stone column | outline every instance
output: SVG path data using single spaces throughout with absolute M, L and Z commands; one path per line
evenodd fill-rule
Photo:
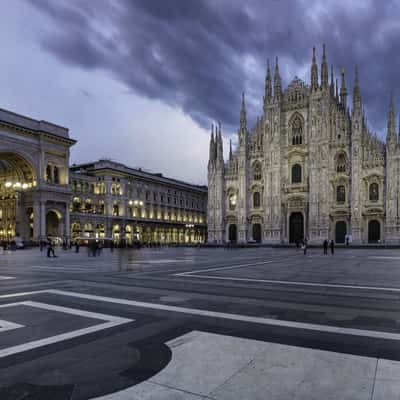
M 68 203 L 66 203 L 65 208 L 65 221 L 64 234 L 68 243 L 69 243 L 71 231 L 70 226 L 70 212 Z
M 40 204 L 40 237 L 41 239 L 45 239 L 46 237 L 46 205 L 44 201 L 41 201 Z

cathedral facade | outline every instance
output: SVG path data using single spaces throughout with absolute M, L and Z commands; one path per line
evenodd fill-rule
M 355 71 L 351 108 L 348 103 L 344 69 L 341 70 L 340 88 L 331 68 L 330 81 L 325 46 L 323 52 L 319 76 L 314 47 L 311 68 L 311 82 L 310 86 L 295 76 L 287 88 L 283 90 L 277 59 L 273 78 L 268 62 L 262 113 L 253 129 L 249 130 L 247 126 L 245 100 L 243 94 L 237 147 L 234 152 L 231 145 L 228 160 L 224 161 L 221 126 L 212 127 L 208 168 L 208 243 L 257 242 L 269 244 L 294 243 L 307 237 L 308 243 L 320 244 L 325 239 L 332 239 L 337 242 L 400 244 L 400 138 L 396 129 L 393 99 L 389 102 L 386 144 L 368 129 L 363 109 L 357 67 Z

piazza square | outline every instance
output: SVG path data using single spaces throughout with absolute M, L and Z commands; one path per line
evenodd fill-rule
M 0 86 L 0 400 L 400 400 L 400 126 L 399 31 L 400 3 L 371 1 L 274 0 L 243 2 L 224 0 L 25 0 L 2 3 Z

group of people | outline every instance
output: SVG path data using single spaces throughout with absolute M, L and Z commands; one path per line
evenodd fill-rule
M 334 240 L 331 240 L 325 239 L 323 243 L 323 247 L 324 255 L 327 255 L 328 253 L 328 249 L 330 246 L 331 255 L 333 255 L 335 250 L 335 244 Z M 304 239 L 300 241 L 296 241 L 296 246 L 297 248 L 301 247 L 305 256 L 307 254 L 308 244 L 308 240 L 309 239 L 305 238 Z

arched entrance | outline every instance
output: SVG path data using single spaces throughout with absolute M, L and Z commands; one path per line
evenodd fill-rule
M 59 223 L 60 219 L 57 213 L 53 210 L 50 210 L 46 215 L 46 235 L 49 236 L 54 237 L 58 237 L 60 236 L 59 229 Z
M 339 221 L 336 223 L 335 232 L 335 242 L 338 243 L 345 243 L 345 237 L 347 233 L 347 226 L 345 221 Z
M 380 222 L 377 220 L 370 220 L 368 224 L 368 242 L 371 243 L 376 243 L 380 241 Z
M 252 227 L 252 236 L 254 241 L 258 243 L 260 243 L 262 238 L 261 232 L 262 232 L 261 228 L 261 224 L 257 223 L 254 223 Z
M 20 236 L 24 240 L 28 240 L 32 238 L 33 234 L 32 230 L 34 221 L 34 215 L 32 205 L 32 189 L 36 184 L 36 175 L 33 167 L 30 161 L 19 154 L 12 152 L 0 152 L 0 199 L 1 223 L 9 228 L 3 230 L 1 237 L 2 240 L 14 240 L 15 236 Z
M 236 243 L 237 241 L 237 228 L 236 224 L 230 224 L 229 226 L 228 239 L 230 243 Z
M 289 242 L 291 243 L 295 243 L 304 239 L 304 221 L 303 214 L 300 212 L 295 212 L 290 215 L 289 222 Z

